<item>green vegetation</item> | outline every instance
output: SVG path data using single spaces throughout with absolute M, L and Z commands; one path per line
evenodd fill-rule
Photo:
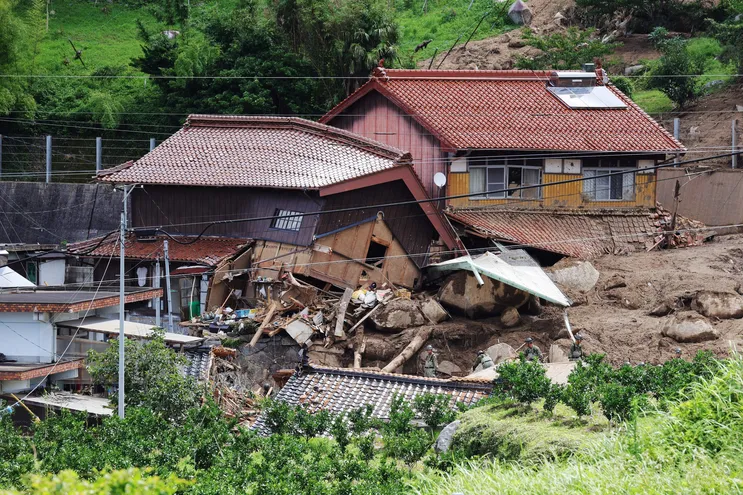
M 646 112 L 651 115 L 673 111 L 674 107 L 673 103 L 664 93 L 659 90 L 645 90 L 641 91 L 635 91 L 632 100 Z
M 448 495 L 455 492 L 516 494 L 527 493 L 554 494 L 579 493 L 596 494 L 634 493 L 680 494 L 715 493 L 740 493 L 743 488 L 743 463 L 739 451 L 743 443 L 743 412 L 739 402 L 743 387 L 743 359 L 737 356 L 710 375 L 701 378 L 688 389 L 681 402 L 671 404 L 667 412 L 652 411 L 617 430 L 615 434 L 586 433 L 584 426 L 573 426 L 573 432 L 561 432 L 559 439 L 573 439 L 573 454 L 560 456 L 536 455 L 535 442 L 551 436 L 551 428 L 563 429 L 562 425 L 545 423 L 532 416 L 532 422 L 541 434 L 531 437 L 527 427 L 522 427 L 518 434 L 530 448 L 516 451 L 522 455 L 506 462 L 500 455 L 491 460 L 475 460 L 458 464 L 449 473 L 425 472 L 419 474 L 413 484 L 417 493 Z M 490 407 L 491 417 L 477 420 L 485 425 L 493 424 L 493 418 L 516 426 L 524 416 L 509 417 L 503 414 L 504 408 Z M 501 434 L 491 440 L 506 446 L 504 439 L 513 439 L 506 426 L 498 425 Z
M 589 26 L 601 25 L 608 20 L 617 17 L 625 17 L 631 13 L 632 17 L 629 27 L 636 31 L 649 33 L 655 26 L 662 26 L 673 31 L 690 32 L 697 31 L 705 27 L 705 19 L 710 17 L 717 18 L 725 15 L 729 7 L 728 2 L 707 2 L 700 0 L 666 0 L 651 2 L 643 0 L 576 0 L 577 14 L 583 24 Z
M 533 57 L 521 57 L 516 61 L 519 68 L 536 70 L 545 69 L 555 69 L 559 70 L 580 69 L 582 64 L 588 61 L 592 61 L 597 58 L 601 59 L 613 52 L 621 43 L 605 43 L 595 36 L 595 29 L 581 30 L 575 27 L 570 27 L 564 32 L 542 35 L 535 34 L 531 29 L 524 29 L 524 39 L 526 44 L 541 50 L 540 54 Z

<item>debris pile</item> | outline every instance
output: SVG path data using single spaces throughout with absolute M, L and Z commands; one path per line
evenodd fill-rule
M 648 241 L 646 244 L 647 251 L 651 251 L 658 248 L 678 248 L 703 245 L 702 244 L 714 236 L 715 232 L 709 230 L 705 224 L 699 221 L 695 220 L 675 214 L 664 208 L 660 203 L 656 203 L 656 211 L 651 213 L 651 217 L 661 233 L 654 237 L 652 242 Z

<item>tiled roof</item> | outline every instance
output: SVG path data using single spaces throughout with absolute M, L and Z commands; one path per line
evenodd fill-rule
M 187 377 L 192 377 L 198 382 L 203 382 L 208 380 L 213 359 L 212 348 L 208 346 L 204 346 L 190 349 L 184 351 L 184 355 L 188 361 L 188 364 L 183 368 L 182 373 Z
M 116 183 L 209 186 L 256 187 L 300 189 L 316 189 L 390 168 L 399 163 L 409 161 L 409 155 L 399 150 L 336 128 L 294 117 L 275 117 L 191 115 L 181 129 L 145 156 L 134 162 L 129 162 L 98 174 L 99 181 Z
M 245 239 L 240 239 L 221 237 L 202 237 L 190 244 L 183 244 L 170 240 L 168 253 L 170 261 L 196 263 L 214 267 L 224 258 L 236 254 L 243 247 L 252 241 Z M 163 241 L 169 238 L 165 236 L 158 236 L 153 240 L 137 240 L 133 234 L 128 234 L 125 246 L 125 253 L 126 259 L 142 260 L 155 260 L 164 256 Z M 101 237 L 68 245 L 68 253 L 74 255 L 82 253 L 90 257 L 106 257 L 119 255 L 119 245 L 116 237 L 112 236 L 91 252 L 90 249 L 95 246 L 101 241 Z M 183 242 L 190 242 L 196 236 L 175 236 Z
M 632 252 L 656 243 L 654 239 L 662 230 L 661 222 L 654 213 L 646 209 L 624 211 L 602 210 L 593 211 L 561 210 L 517 210 L 481 208 L 452 210 L 446 213 L 452 221 L 463 225 L 472 233 L 500 241 L 522 245 L 584 259 L 592 259 L 607 253 Z
M 300 374 L 294 374 L 277 394 L 276 399 L 292 405 L 303 405 L 311 412 L 326 410 L 335 414 L 345 413 L 363 407 L 369 404 L 373 406 L 373 417 L 384 420 L 389 418 L 390 404 L 395 394 L 400 394 L 410 403 L 416 396 L 428 393 L 450 395 L 452 408 L 458 402 L 470 405 L 489 395 L 492 389 L 492 380 L 442 379 L 349 369 L 315 367 Z M 254 426 L 263 432 L 266 428 L 263 418 L 259 417 Z
M 319 120 L 326 124 L 370 91 L 377 91 L 389 99 L 441 140 L 446 149 L 481 149 L 591 151 L 619 152 L 640 151 L 670 152 L 685 149 L 668 132 L 614 86 L 609 86 L 610 90 L 628 106 L 624 109 L 571 109 L 546 90 L 551 71 L 394 70 L 377 68 L 367 83 Z

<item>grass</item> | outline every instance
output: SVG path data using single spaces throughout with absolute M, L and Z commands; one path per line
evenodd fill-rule
M 471 39 L 478 40 L 499 35 L 516 27 L 508 22 L 505 13 L 501 14 L 503 6 L 490 0 L 473 0 L 470 8 L 470 0 L 427 0 L 425 13 L 423 9 L 425 0 L 396 0 L 394 3 L 395 17 L 400 26 L 401 34 L 400 50 L 403 58 L 410 56 L 414 62 L 431 58 L 435 52 L 444 53 L 459 39 L 459 44 L 463 44 L 471 34 L 481 19 L 486 16 Z M 428 39 L 432 40 L 425 49 L 412 53 L 418 44 Z
M 547 457 L 506 462 L 500 459 L 488 460 L 472 460 L 454 467 L 450 473 L 420 472 L 412 486 L 416 493 L 449 495 L 453 493 L 473 494 L 480 493 L 519 494 L 525 493 L 546 494 L 671 494 L 714 494 L 743 493 L 743 409 L 739 403 L 743 392 L 743 358 L 736 356 L 727 362 L 719 374 L 710 379 L 704 379 L 694 385 L 686 400 L 670 408 L 669 413 L 653 412 L 632 424 L 620 426 L 615 432 L 585 446 L 579 454 L 555 461 Z
M 635 91 L 633 95 L 633 101 L 649 114 L 656 114 L 673 111 L 674 107 L 673 103 L 664 93 L 659 90 L 654 89 L 652 90 L 645 90 Z
M 145 8 L 130 8 L 120 3 L 99 2 L 95 4 L 90 0 L 54 0 L 52 4 L 49 26 L 49 31 L 40 43 L 34 61 L 36 66 L 50 73 L 66 75 L 76 75 L 87 74 L 106 66 L 128 66 L 132 58 L 142 55 L 140 41 L 136 39 L 137 33 L 136 22 L 139 18 L 147 27 L 156 26 L 156 21 Z M 76 48 L 83 51 L 82 58 L 86 67 L 74 59 L 75 53 L 69 41 L 73 42 Z M 67 66 L 64 62 L 65 58 L 70 62 Z

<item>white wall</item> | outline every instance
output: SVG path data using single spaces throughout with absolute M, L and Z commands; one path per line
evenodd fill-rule
M 39 281 L 37 285 L 42 286 L 53 286 L 64 285 L 65 281 L 65 271 L 66 263 L 64 259 L 59 259 L 57 260 L 52 260 L 41 262 L 39 265 Z
M 0 351 L 9 359 L 15 359 L 21 362 L 40 363 L 49 363 L 53 361 L 55 349 L 56 338 L 52 324 L 47 321 L 34 320 L 36 313 L 0 313 Z

